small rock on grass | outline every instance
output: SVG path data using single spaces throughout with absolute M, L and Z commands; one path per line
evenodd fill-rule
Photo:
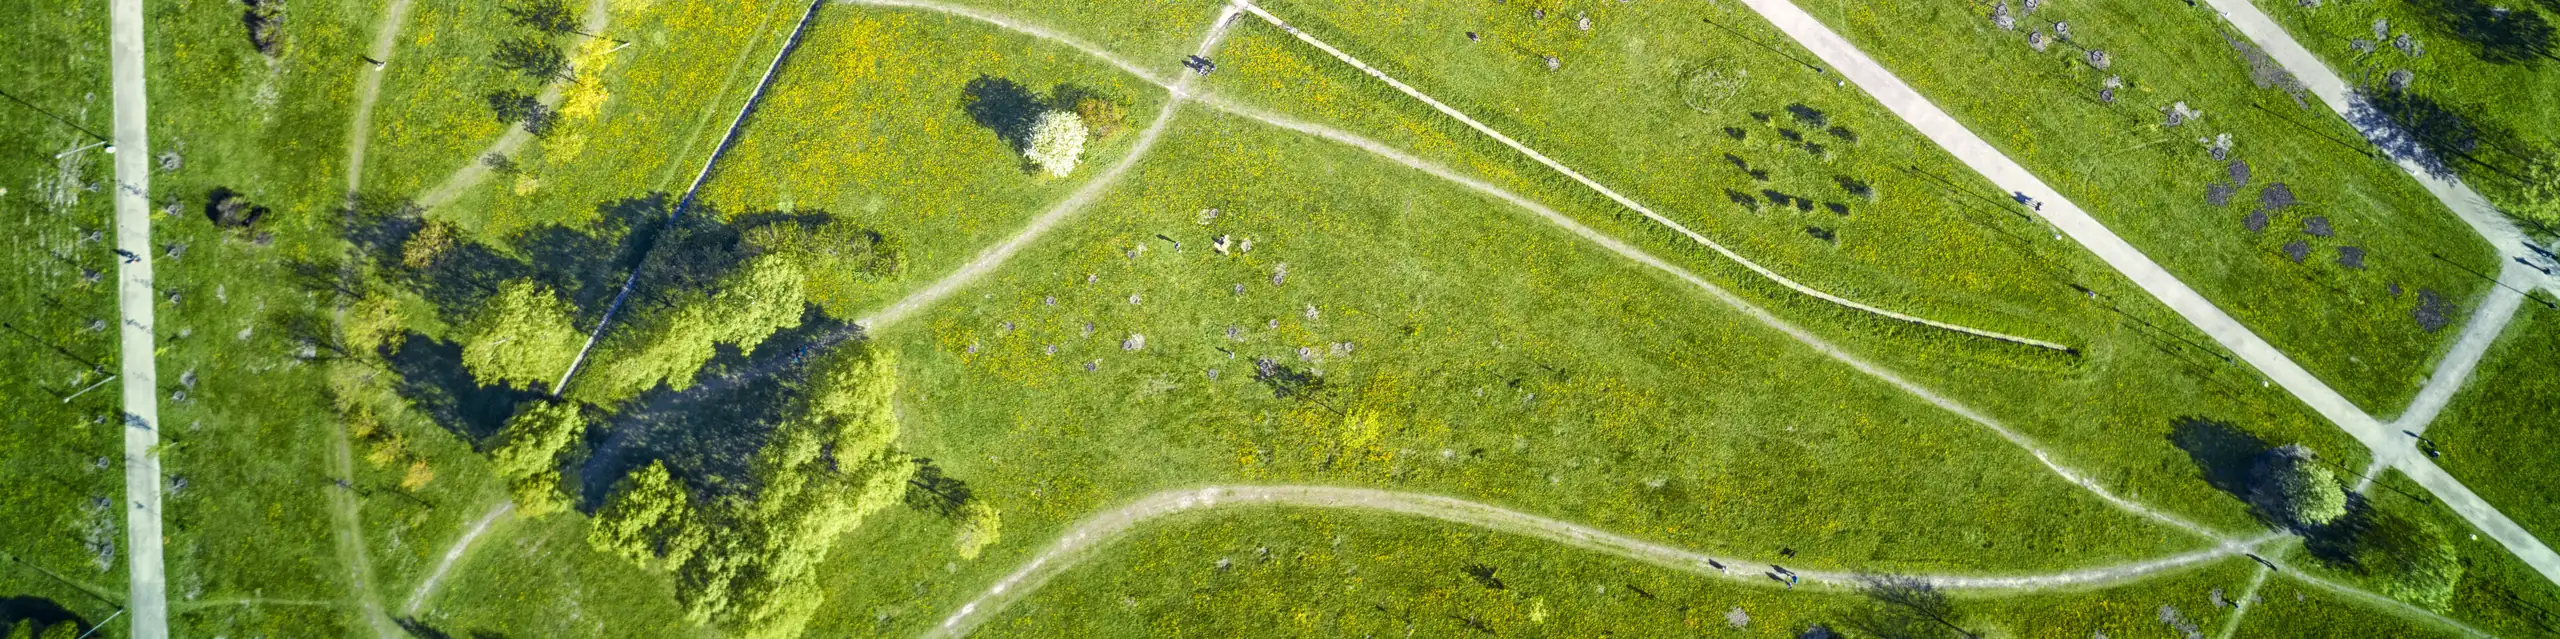
M 2342 246 L 2338 248 L 2339 254 L 2336 262 L 2343 267 L 2356 270 L 2363 270 L 2365 266 L 2364 261 L 2366 254 L 2365 249 L 2355 246 Z
M 2331 227 L 2330 222 L 2325 216 L 2312 216 L 2304 219 L 2304 233 L 2316 237 L 2334 237 L 2334 231 Z
M 2304 241 L 2298 239 L 2289 242 L 2283 246 L 2281 250 L 2292 262 L 2299 264 L 2307 258 L 2309 253 L 2309 245 Z

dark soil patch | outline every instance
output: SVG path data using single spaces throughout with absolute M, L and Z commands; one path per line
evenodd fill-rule
M 2208 186 L 2205 198 L 2210 205 L 2218 207 L 2227 205 L 2237 190 L 2235 186 L 2227 184 L 2217 183 Z
M 1829 229 L 1818 227 L 1808 226 L 1805 230 L 1810 236 L 1828 243 L 1837 244 L 1837 238 L 1835 232 Z
M 2337 249 L 2339 253 L 2337 263 L 2346 268 L 2362 271 L 2365 267 L 2366 250 L 2360 247 L 2352 246 L 2342 246 Z M 2395 297 L 2398 292 L 2394 290 Z
M 2298 264 L 2303 262 L 2308 257 L 2310 248 L 2307 242 L 2296 239 L 2282 246 L 2282 252 L 2293 262 Z
M 2269 223 L 2268 213 L 2262 209 L 2253 212 L 2244 218 L 2244 226 L 2253 233 L 2262 233 Z
M 2334 232 L 2328 219 L 2324 216 L 2312 216 L 2304 219 L 2304 232 L 2309 235 L 2324 238 L 2334 236 Z
M 2451 323 L 2456 310 L 2453 304 L 2439 293 L 2431 289 L 2421 287 L 2418 292 L 2419 303 L 2413 311 L 2413 317 L 2420 327 L 2427 332 L 2432 333 L 2439 331 Z

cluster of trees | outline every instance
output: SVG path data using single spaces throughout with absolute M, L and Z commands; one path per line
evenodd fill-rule
M 859 343 L 837 349 L 812 363 L 800 415 L 779 425 L 751 464 L 751 488 L 700 502 L 661 464 L 648 466 L 622 480 L 599 513 L 589 541 L 601 550 L 676 574 L 679 601 L 693 621 L 725 625 L 748 637 L 797 636 L 823 600 L 816 573 L 837 538 L 874 513 L 898 502 L 910 489 L 919 464 L 893 446 L 898 430 L 890 400 L 895 390 L 894 362 L 888 353 Z

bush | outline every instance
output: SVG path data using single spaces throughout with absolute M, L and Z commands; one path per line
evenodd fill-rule
M 1117 133 L 1125 126 L 1126 117 L 1124 107 L 1118 103 L 1090 95 L 1078 97 L 1073 104 L 1073 111 L 1084 123 L 1089 130 L 1090 136 L 1095 139 L 1107 138 Z
M 2523 186 L 2510 196 L 2501 198 L 2501 209 L 2509 215 L 2545 228 L 2560 227 L 2560 159 L 2545 158 L 2536 161 L 2527 167 Z
M 560 487 L 559 456 L 584 437 L 586 422 L 579 406 L 573 403 L 536 400 L 520 408 L 500 434 L 501 441 L 491 452 L 494 470 L 507 484 L 518 506 L 519 516 L 534 517 L 563 509 L 569 502 Z
M 1083 119 L 1073 111 L 1050 111 L 1042 114 L 1034 125 L 1025 154 L 1032 163 L 1054 176 L 1064 176 L 1070 173 L 1078 163 L 1086 141 L 1091 135 Z

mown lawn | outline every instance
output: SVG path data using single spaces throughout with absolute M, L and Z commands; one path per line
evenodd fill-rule
M 2201 541 L 2108 508 L 1994 436 L 1810 351 L 1668 278 L 1635 268 L 1520 212 L 1333 146 L 1207 112 L 1188 111 L 1156 155 L 1087 215 L 926 315 L 876 335 L 902 352 L 908 446 L 1005 512 L 1005 541 L 974 562 L 950 564 L 937 519 L 886 516 L 840 551 L 842 566 L 878 576 L 844 586 L 841 625 L 891 614 L 890 629 L 926 624 L 1082 516 L 1156 490 L 1215 482 L 1369 484 L 1463 496 L 1688 547 L 1758 556 L 1781 544 L 1820 549 L 1808 567 L 2010 570 L 2157 556 Z M 1253 252 L 1222 257 L 1208 247 L 1218 235 L 1255 239 Z M 1320 373 L 1323 391 L 1286 380 Z M 1260 359 L 1273 371 L 1256 381 Z
M 2029 350 L 1847 311 L 1765 282 L 1685 238 L 1671 235 L 1266 25 L 1250 20 L 1239 28 L 1220 55 L 1221 71 L 1207 79 L 1210 92 L 1298 118 L 1338 126 L 1479 175 L 1701 274 L 1865 357 L 1994 417 L 2062 452 L 2061 459 L 2119 491 L 2221 526 L 2255 526 L 2239 505 L 2196 480 L 2196 467 L 2168 441 L 2174 419 L 2195 416 L 2237 423 L 2275 442 L 2304 442 L 2334 459 L 2363 457 L 2362 449 L 2244 367 L 2223 360 L 2210 343 L 2106 268 L 2070 245 L 2044 242 L 2024 213 L 2004 213 L 1981 202 L 2000 201 L 1990 187 L 1956 173 L 1908 174 L 1894 167 L 1949 167 L 1953 163 L 1883 111 L 1861 99 L 1839 98 L 1818 104 L 1833 125 L 1857 130 L 1857 146 L 1821 163 L 1770 132 L 1800 126 L 1784 108 L 1800 100 L 1778 83 L 1746 84 L 1737 98 L 1773 115 L 1763 126 L 1747 113 L 1727 114 L 1747 134 L 1742 142 L 1676 95 L 1598 104 L 1592 95 L 1646 95 L 1641 91 L 1589 91 L 1594 84 L 1675 83 L 1697 60 L 1731 59 L 1755 79 L 1787 74 L 1810 75 L 1740 54 L 1757 50 L 1724 40 L 1671 51 L 1685 39 L 1686 23 L 1605 21 L 1612 13 L 1596 13 L 1593 38 L 1621 38 L 1551 75 L 1543 67 L 1515 60 L 1456 66 L 1441 60 L 1496 56 L 1490 50 L 1469 50 L 1462 29 L 1442 29 L 1419 11 L 1393 18 L 1333 20 L 1334 26 L 1305 27 L 1404 79 L 1486 118 L 1568 164 L 1609 182 L 1667 162 L 1695 170 L 1653 172 L 1754 181 L 1720 159 L 1724 152 L 1752 155 L 1755 169 L 1799 160 L 1813 176 L 1797 176 L 1838 191 L 1828 177 L 1843 171 L 1872 177 L 1880 196 L 1833 229 L 1864 228 L 1877 242 L 1845 241 L 1841 249 L 1778 250 L 1792 237 L 1826 248 L 1801 230 L 1803 212 L 1752 214 L 1709 192 L 1716 207 L 1699 213 L 1654 203 L 1667 213 L 1790 275 L 1889 307 L 2064 341 L 2082 349 L 2078 358 L 2034 354 Z M 1635 114 L 1647 124 L 1608 139 L 1581 132 L 1583 128 L 1620 129 L 1613 119 L 1576 116 L 1568 108 Z M 1626 189 L 1642 202 L 1697 193 L 1669 178 L 1649 190 Z M 1441 90 L 1442 75 L 1505 88 L 1453 97 Z M 1299 20 L 1349 9 L 1288 9 L 1282 15 Z M 1414 34 L 1450 31 L 1455 52 Z M 1463 104 L 1471 96 L 1489 95 L 1501 108 L 1474 108 Z M 1362 37 L 1359 30 L 1391 25 L 1398 31 Z M 1580 34 L 1558 17 L 1544 28 Z M 1725 238 L 1716 226 L 1731 225 L 1749 232 Z M 1554 135 L 1578 144 L 1545 144 L 1535 138 Z M 1080 28 L 1043 25 L 1097 39 Z M 1839 219 L 1822 208 L 1810 217 Z
M 2308 98 L 2253 84 L 2251 63 L 2236 34 L 2221 33 L 2210 12 L 2173 5 L 2062 4 L 2020 19 L 2018 32 L 1993 27 L 1987 4 L 1878 4 L 1816 1 L 1806 8 L 1968 125 L 2364 409 L 2384 412 L 2405 402 L 2454 331 L 2423 331 L 2413 314 L 2430 295 L 2445 300 L 2454 326 L 2487 282 L 2469 273 L 2492 271 L 2494 257 L 2467 227 L 2361 141 L 2351 127 Z M 2231 137 L 2230 158 L 2250 165 L 2248 180 L 2220 207 L 2208 202 L 2208 187 L 2231 182 L 2230 166 L 2209 156 L 2207 147 L 2225 133 Z M 2262 233 L 2247 229 L 2246 219 L 2276 183 L 2286 184 L 2297 204 L 2272 211 Z M 2068 21 L 2074 39 L 2041 54 L 2030 49 L 2024 32 Z M 2179 102 L 2203 113 L 2201 119 L 2168 128 L 2166 112 Z M 2082 46 L 2107 52 L 2113 66 L 2102 72 L 2091 67 Z M 2363 249 L 2362 270 L 2340 264 L 2346 247 Z M 2111 105 L 2098 95 L 2107 77 L 2122 78 Z M 2295 241 L 2306 252 L 2298 265 L 2283 251 Z M 2312 233 L 2313 217 L 2326 220 L 2329 237 Z
M 814 301 L 838 318 L 855 320 L 954 270 L 985 248 L 1001 241 L 1122 156 L 1163 105 L 1164 91 L 1065 47 L 939 15 L 839 6 L 826 9 L 702 197 L 711 209 L 730 216 L 769 211 L 824 211 L 880 231 L 902 245 L 908 259 L 904 277 L 873 281 L 852 289 L 822 291 Z M 1052 102 L 1064 87 L 1078 87 L 1122 104 L 1127 118 L 1118 133 L 1088 144 L 1082 170 L 1061 178 L 1031 171 L 1011 145 L 965 110 L 975 88 L 1011 83 L 1004 90 Z
M 103 620 L 119 608 L 125 592 L 123 481 L 120 464 L 122 438 L 115 374 L 117 346 L 110 158 L 96 149 L 54 157 L 93 143 L 110 132 L 106 5 L 93 3 L 58 8 L 26 3 L 0 6 L 0 38 L 22 49 L 51 51 L 52 55 L 10 57 L 13 81 L 0 89 L 45 111 L 12 102 L 0 103 L 0 145 L 13 151 L 0 156 L 0 263 L 0 301 L 7 305 L 5 336 L 0 334 L 0 360 L 12 363 L 0 386 L 0 424 L 0 461 L 12 489 L 0 492 L 0 513 L 12 530 L 0 544 L 0 596 L 47 599 L 85 620 Z M 71 126 L 55 121 L 47 112 L 72 121 Z
M 530 142 L 514 161 L 519 170 L 511 175 L 492 174 L 485 182 L 432 213 L 435 217 L 453 221 L 499 243 L 552 224 L 582 231 L 604 217 L 601 210 L 623 200 L 665 193 L 670 203 L 690 185 L 808 4 L 784 0 L 761 0 L 733 3 L 693 3 L 650 0 L 615 2 L 610 36 L 633 42 L 619 51 L 594 52 L 578 83 L 590 94 L 565 98 L 557 128 L 547 137 Z M 459 166 L 444 166 L 425 185 L 434 185 Z M 484 103 L 464 106 L 487 118 Z M 393 197 L 415 197 L 415 192 L 390 192 Z
M 2560 7 L 2547 3 L 2484 3 L 2465 0 L 2387 1 L 2327 3 L 2315 9 L 2297 3 L 2268 0 L 2257 4 L 2300 42 L 2353 85 L 2382 85 L 2394 71 L 2412 71 L 2411 91 L 2446 104 L 2483 133 L 2479 157 L 2491 167 L 2461 164 L 2467 183 L 2493 198 L 2511 197 L 2520 184 L 2516 179 L 2534 157 L 2560 159 L 2560 62 L 2523 48 L 2531 39 L 2482 38 L 2492 47 L 2474 46 L 2450 26 L 2470 23 L 2463 17 L 2493 6 L 2522 15 L 2538 13 L 2546 23 L 2560 21 Z M 2393 44 L 2401 33 L 2410 35 L 2420 54 L 2411 57 Z M 2372 52 L 2356 52 L 2355 41 L 2361 39 L 2373 44 Z M 2385 34 L 2376 38 L 2376 23 Z
M 2497 636 L 2542 636 L 2560 631 L 2560 588 L 2510 553 L 2502 544 L 2472 528 L 2468 522 L 2427 495 L 2424 489 L 2396 471 L 2386 471 L 2366 494 L 2377 509 L 2389 511 L 2434 525 L 2452 544 L 2462 570 L 2448 604 L 2435 611 Z M 2298 550 L 2291 555 L 2294 567 L 2339 583 L 2358 584 L 2363 578 L 2349 571 L 2328 566 Z M 2519 509 L 2502 505 L 2502 511 L 2513 517 Z
M 2554 354 L 2560 352 L 2560 315 L 2528 303 L 2493 346 L 2465 386 L 2425 432 L 2443 454 L 2436 462 L 2531 533 L 2545 540 L 2560 539 L 2560 498 L 2552 490 L 2560 484 L 2560 469 L 2551 464 L 2551 451 L 2560 449 L 2560 376 L 2556 376 Z
M 365 191 L 413 195 L 442 181 L 449 172 L 481 159 L 475 156 L 509 127 L 493 117 L 486 95 L 507 88 L 529 94 L 541 93 L 541 83 L 498 67 L 491 59 L 501 41 L 517 38 L 533 38 L 557 43 L 575 43 L 579 38 L 546 39 L 519 25 L 503 10 L 511 4 L 500 0 L 413 3 L 389 64 L 379 73 L 382 77 L 367 149 Z M 350 68 L 365 65 L 364 61 L 341 55 Z M 368 32 L 360 40 L 368 50 L 374 35 Z M 572 11 L 583 11 L 585 0 L 574 2 Z
M 1863 597 L 1846 591 L 1788 590 L 1773 582 L 1738 583 L 1667 569 L 1529 538 L 1371 512 L 1259 508 L 1179 516 L 1149 524 L 1025 598 L 972 634 L 995 637 L 1162 635 L 1274 636 L 1465 636 L 1477 633 L 1471 622 L 1498 636 L 1688 636 L 1718 634 L 1793 636 L 1818 624 L 1844 633 L 1875 606 Z M 2026 594 L 1967 594 L 1954 599 L 1958 625 L 1986 636 L 2081 637 L 2097 632 L 2126 637 L 2168 636 L 2158 610 L 2170 605 L 2211 631 L 2230 610 L 2214 608 L 2209 593 L 2218 589 L 2236 599 L 2256 564 L 2234 559 L 2109 587 Z M 1738 633 L 1728 615 L 1739 608 L 1744 616 Z M 1466 571 L 1490 567 L 1490 582 Z

